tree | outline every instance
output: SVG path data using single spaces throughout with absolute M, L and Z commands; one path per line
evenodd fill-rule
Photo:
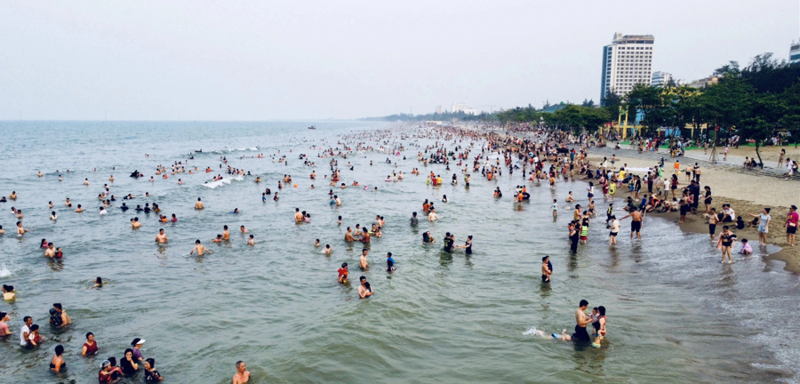
M 800 78 L 792 86 L 788 87 L 780 97 L 784 104 L 784 114 L 778 124 L 791 134 L 791 142 L 794 142 L 796 148 L 800 140 Z
M 749 93 L 744 101 L 746 110 L 740 124 L 737 128 L 742 137 L 746 139 L 752 139 L 755 145 L 756 153 L 759 159 L 759 163 L 763 165 L 759 149 L 765 139 L 771 138 L 785 112 L 785 107 L 777 95 L 769 94 L 761 94 Z
M 623 98 L 614 92 L 609 92 L 601 102 L 601 108 L 607 111 L 609 117 L 609 121 L 617 121 L 619 117 L 621 109 L 623 105 Z
M 772 58 L 773 53 L 763 53 L 765 54 L 755 56 L 749 65 L 741 71 L 741 75 L 744 80 L 753 86 L 758 93 L 769 93 L 778 94 L 783 92 L 794 83 L 795 83 L 800 75 L 800 66 L 791 66 L 785 60 L 781 61 Z
M 721 79 L 719 83 L 708 88 L 704 91 L 701 97 L 702 104 L 707 114 L 707 120 L 717 126 L 721 126 L 727 133 L 733 127 L 743 120 L 748 115 L 747 106 L 754 91 L 753 87 L 748 84 L 738 75 L 728 74 Z
M 729 63 L 715 70 L 713 74 L 715 76 L 739 76 L 741 72 L 739 67 L 739 63 L 736 61 L 730 61 Z
M 596 132 L 598 128 L 606 124 L 611 119 L 608 113 L 605 109 L 583 106 L 573 105 L 569 105 L 562 109 L 550 114 L 543 115 L 547 124 L 556 128 L 566 128 L 571 130 L 575 134 L 580 134 L 583 129 L 590 133 Z
M 705 122 L 706 113 L 701 98 L 701 91 L 687 86 L 682 86 L 674 89 L 677 96 L 677 100 L 675 108 L 676 118 L 676 126 L 684 127 L 688 124 L 692 124 L 695 130 L 699 130 L 700 126 Z
M 663 126 L 668 119 L 668 112 L 662 99 L 662 92 L 660 88 L 655 86 L 641 84 L 637 84 L 632 89 L 625 97 L 625 103 L 628 107 L 628 113 L 635 116 L 638 112 L 642 112 L 641 124 L 650 130 Z

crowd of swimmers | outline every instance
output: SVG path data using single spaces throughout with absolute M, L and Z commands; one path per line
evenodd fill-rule
M 419 151 L 416 158 L 423 166 L 438 165 L 451 172 L 451 164 L 462 172 L 463 188 L 469 188 L 472 173 L 479 174 L 488 181 L 496 183 L 505 171 L 510 178 L 516 171 L 527 182 L 538 185 L 543 182 L 555 188 L 559 180 L 572 181 L 579 177 L 587 182 L 586 203 L 579 203 L 571 190 L 564 200 L 574 215 L 566 228 L 572 254 L 577 252 L 580 245 L 589 243 L 589 226 L 597 217 L 596 193 L 601 194 L 607 206 L 605 220 L 610 246 L 616 245 L 622 222 L 630 217 L 630 239 L 640 239 L 645 215 L 652 212 L 680 212 L 679 222 L 685 222 L 687 214 L 703 214 L 708 220 L 710 238 L 722 252 L 723 263 L 733 263 L 731 255 L 737 237 L 730 227 L 744 228 L 744 220 L 725 204 L 719 213 L 712 205 L 711 187 L 701 187 L 701 170 L 697 163 L 682 168 L 678 160 L 673 164 L 674 174 L 666 176 L 664 158 L 642 176 L 633 174 L 626 165 L 618 166 L 615 155 L 596 164 L 590 163 L 585 145 L 591 140 L 589 136 L 542 130 L 534 131 L 536 139 L 492 132 L 484 133 L 452 127 L 435 129 L 436 134 L 418 132 L 416 138 L 437 138 L 436 142 Z M 320 159 L 329 158 L 330 174 L 323 176 L 332 188 L 347 189 L 339 167 L 339 159 L 345 161 L 357 151 L 376 151 L 400 156 L 405 147 L 384 141 L 377 148 L 366 143 L 366 136 L 353 135 L 345 138 L 335 150 L 332 146 L 317 155 Z M 113 382 L 123 376 L 135 375 L 141 365 L 147 382 L 161 380 L 153 359 L 143 359 L 140 349 L 145 340 L 136 337 L 119 362 L 112 356 L 102 362 L 98 375 L 100 383 Z M 576 313 L 575 333 L 538 334 L 564 341 L 586 341 L 599 348 L 607 333 L 605 307 L 597 306 L 588 314 L 588 302 L 582 299 Z M 359 242 L 364 245 L 358 262 L 359 270 L 364 273 L 369 270 L 368 256 L 372 239 L 384 237 L 386 221 L 378 214 L 371 225 L 347 227 L 343 240 L 347 243 Z M 444 253 L 462 249 L 466 255 L 472 255 L 472 235 L 458 246 L 454 233 L 446 232 L 438 242 L 429 230 L 422 233 L 422 245 L 440 244 Z M 26 315 L 20 334 L 21 345 L 37 348 L 44 340 L 39 327 Z M 750 215 L 749 225 L 759 229 L 759 245 L 765 245 L 771 222 L 770 207 Z M 160 223 L 178 222 L 177 215 L 165 216 L 157 203 L 136 204 L 134 211 L 145 214 L 156 213 Z M 171 167 L 157 166 L 155 174 L 166 180 L 170 175 L 199 172 L 186 163 L 176 162 Z M 55 328 L 67 327 L 72 322 L 59 302 L 50 311 L 50 325 Z M 794 246 L 798 217 L 797 208 L 793 204 L 786 219 L 787 245 Z M 98 196 L 100 216 L 116 204 L 117 200 L 106 183 Z M 64 346 L 57 345 L 50 365 L 53 372 L 61 372 L 68 366 L 63 357 Z M 52 242 L 42 238 L 40 246 L 48 258 L 61 259 L 65 253 Z M 367 299 L 374 295 L 374 287 L 362 273 L 359 277 L 358 298 Z M 544 256 L 541 265 L 542 284 L 550 284 L 555 273 L 549 256 Z M 428 222 L 441 220 L 433 201 L 426 199 L 422 205 L 422 213 Z M 527 204 L 531 196 L 525 184 L 514 187 L 513 199 L 515 204 Z M 233 380 L 235 384 L 248 382 L 250 375 L 244 363 L 239 360 Z M 251 175 L 247 171 L 229 166 L 227 158 L 221 156 L 219 168 L 227 175 Z M 91 355 L 99 352 L 94 334 L 89 331 L 81 355 Z M 12 207 L 11 211 L 16 219 L 16 233 L 21 236 L 34 230 L 23 227 L 23 211 Z M 618 218 L 613 202 L 627 184 L 629 196 L 622 200 L 624 216 Z M 337 272 L 339 284 L 349 284 L 349 263 L 343 262 Z M 299 224 L 311 223 L 311 213 L 295 208 L 294 221 Z M 211 253 L 198 238 L 189 254 L 202 256 Z M 426 177 L 426 185 L 441 186 L 444 181 L 441 175 L 432 171 Z M 394 273 L 397 269 L 394 255 L 387 251 L 385 272 Z M 276 187 L 281 190 L 286 186 L 298 187 L 291 175 L 285 174 Z M 7 313 L 0 312 L 0 336 L 9 334 Z M 330 189 L 327 198 L 331 207 L 342 207 L 342 199 Z M 230 240 L 230 232 L 226 224 L 221 232 L 211 242 L 226 242 Z M 386 178 L 386 183 L 403 181 L 403 171 L 393 170 Z M 316 239 L 315 244 L 325 256 L 331 256 L 333 247 Z M 14 300 L 14 286 L 3 285 L 3 300 Z M 83 212 L 83 207 L 67 198 L 64 205 L 78 213 Z M 560 208 L 557 198 L 548 210 L 556 222 Z M 157 244 L 169 242 L 162 227 L 154 239 Z M 308 167 L 316 167 L 316 163 L 303 153 L 297 157 Z M 124 212 L 131 208 L 126 204 L 137 197 L 127 194 L 119 208 Z M 278 193 L 267 188 L 261 193 L 264 203 L 270 194 L 278 202 Z M 743 238 L 740 253 L 747 255 L 753 252 L 747 240 Z M 285 155 L 271 155 L 273 162 L 289 165 Z M 419 226 L 418 212 L 411 212 L 410 226 Z M 130 219 L 132 230 L 142 227 L 138 216 Z M 451 173 L 450 185 L 460 185 L 458 173 Z M 18 194 L 13 190 L 7 200 L 3 196 L 0 202 L 15 201 Z M 193 207 L 198 210 L 204 210 L 204 202 L 199 197 Z M 503 199 L 502 189 L 497 185 L 493 198 Z M 687 186 L 680 188 L 681 172 L 685 174 Z M 721 234 L 715 239 L 717 223 L 723 223 Z M 248 245 L 254 245 L 254 234 L 249 234 Z M 421 175 L 419 168 L 412 168 L 411 175 Z M 315 170 L 310 175 L 312 183 L 318 178 Z M 102 279 L 97 277 L 94 287 L 102 286 Z M 442 195 L 441 204 L 448 204 L 447 195 Z M 137 170 L 130 177 L 145 177 Z M 218 174 L 211 181 L 222 180 L 225 176 Z M 591 324 L 594 329 L 591 337 L 586 328 Z M 397 167 L 397 163 L 387 158 L 386 163 Z M 56 212 L 52 211 L 51 220 L 58 220 Z M 350 187 L 363 187 L 353 180 Z M 347 168 L 352 171 L 355 166 L 348 161 Z M 240 226 L 241 233 L 249 233 L 244 226 Z M 415 136 L 401 133 L 406 140 Z M 338 216 L 337 225 L 341 225 L 342 217 Z M 214 172 L 208 166 L 204 173 Z M 263 182 L 259 175 L 254 182 Z M 90 185 L 87 177 L 82 184 Z M 698 207 L 702 200 L 705 210 Z M 232 213 L 239 214 L 238 207 Z

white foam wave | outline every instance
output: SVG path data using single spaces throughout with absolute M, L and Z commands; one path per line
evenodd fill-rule
M 523 333 L 523 335 L 536 335 L 537 333 L 537 329 L 534 327 L 532 327 Z
M 229 184 L 233 181 L 239 181 L 243 180 L 243 176 L 236 176 L 238 177 L 228 178 L 224 178 L 224 179 L 206 183 L 202 185 L 204 186 L 213 189 L 223 185 Z

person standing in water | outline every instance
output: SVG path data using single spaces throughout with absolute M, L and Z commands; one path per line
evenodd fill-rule
M 349 281 L 347 279 L 349 274 L 348 265 L 346 262 L 342 264 L 340 269 L 338 269 L 338 282 L 341 284 L 345 284 Z
M 361 276 L 360 279 L 360 285 L 358 289 L 358 294 L 361 299 L 367 298 L 372 296 L 373 292 L 370 283 L 368 282 L 367 281 L 365 276 Z
M 368 249 L 364 248 L 363 247 L 359 262 L 359 266 L 362 270 L 366 270 L 369 266 L 367 259 Z
M 392 254 L 393 253 L 389 252 L 387 254 L 387 272 L 394 272 L 396 269 L 394 265 L 394 259 L 392 258 Z
M 202 245 L 200 240 L 198 238 L 195 243 L 196 244 L 192 251 L 190 251 L 190 255 L 191 255 L 196 252 L 197 252 L 198 256 L 202 256 L 207 252 L 208 254 L 212 254 L 212 252 Z
M 737 237 L 734 233 L 730 231 L 728 225 L 723 226 L 723 230 L 719 237 L 717 245 L 722 252 L 722 263 L 725 264 L 726 263 L 725 259 L 728 258 L 727 264 L 732 264 L 733 262 L 731 254 L 731 251 Z
M 620 220 L 623 220 L 629 217 L 633 218 L 632 219 L 631 226 L 631 233 L 630 237 L 633 238 L 635 232 L 637 239 L 641 239 L 642 215 L 635 206 L 631 208 L 631 213 L 621 218 Z
M 607 333 L 606 324 L 606 309 L 604 306 L 600 306 L 596 309 L 598 309 L 599 316 L 597 322 L 599 325 L 594 342 L 591 345 L 596 348 L 601 348 L 601 343 L 603 339 Z
M 541 278 L 544 283 L 550 283 L 551 279 L 550 278 L 553 273 L 552 266 L 551 262 L 549 260 L 549 256 L 544 256 L 542 259 L 542 274 Z
M 577 227 L 578 223 L 577 221 L 573 221 L 568 226 L 569 230 L 570 250 L 573 253 L 577 253 L 577 251 L 579 240 L 579 232 Z
M 619 232 L 620 228 L 620 224 L 619 220 L 617 220 L 615 215 L 612 214 L 610 217 L 611 220 L 609 238 L 609 245 L 613 245 L 617 244 L 616 238 Z
M 160 244 L 164 244 L 167 243 L 168 240 L 163 228 L 161 229 L 160 229 L 155 239 L 156 242 Z
M 54 303 L 52 308 L 50 310 L 50 325 L 56 328 L 60 328 L 65 327 L 71 323 L 71 319 L 63 309 L 62 305 L 59 303 Z
M 467 240 L 464 245 L 456 246 L 460 249 L 464 249 L 466 255 L 468 255 L 472 254 L 472 242 L 473 236 L 469 235 Z
M 579 304 L 579 308 L 575 310 L 575 316 L 576 320 L 575 333 L 573 333 L 572 338 L 573 340 L 585 342 L 586 341 L 592 341 L 586 329 L 586 325 L 590 324 L 591 320 L 586 314 L 585 312 L 588 307 L 589 302 L 585 300 L 581 300 Z
M 235 365 L 238 372 L 233 376 L 232 384 L 243 384 L 248 383 L 251 373 L 246 370 L 246 364 L 242 361 L 237 361 Z
M 11 333 L 8 326 L 6 322 L 11 320 L 9 316 L 8 316 L 6 312 L 0 311 L 0 337 L 3 337 L 11 335 Z

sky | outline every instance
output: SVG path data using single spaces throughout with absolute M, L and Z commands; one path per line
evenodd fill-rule
M 757 54 L 773 52 L 778 59 L 788 59 L 790 42 L 800 39 L 800 1 L 796 0 L 542 1 L 366 0 L 179 1 L 107 1 L 84 0 L 30 1 L 0 0 L 0 120 L 216 120 L 239 121 L 294 119 L 344 119 L 404 113 L 428 113 L 460 101 L 485 111 L 529 105 L 540 107 L 546 102 L 579 102 L 600 97 L 602 47 L 610 43 L 615 33 L 655 35 L 654 70 L 670 72 L 678 79 L 695 80 L 706 76 L 732 59 L 744 64 Z

